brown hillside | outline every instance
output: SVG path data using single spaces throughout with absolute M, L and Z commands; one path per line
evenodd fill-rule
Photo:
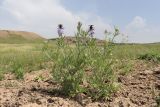
M 0 39 L 5 39 L 12 38 L 12 36 L 19 38 L 22 38 L 28 40 L 43 40 L 44 38 L 37 34 L 32 32 L 20 31 L 16 31 L 4 30 L 0 30 Z
M 68 36 L 64 38 L 67 43 L 72 44 L 76 43 L 76 37 L 74 37 Z M 95 38 L 96 39 L 96 43 L 99 45 L 103 45 L 105 41 L 106 40 L 102 40 Z M 59 38 L 51 38 L 53 39 L 48 39 L 54 41 L 58 39 Z M 81 36 L 81 41 L 85 39 L 86 38 L 82 38 Z

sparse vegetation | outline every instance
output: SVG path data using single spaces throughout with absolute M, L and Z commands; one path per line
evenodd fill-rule
M 8 44 L 1 44 L 0 47 L 1 47 L 0 54 L 0 67 L 3 71 L 3 73 L 10 71 L 14 73 L 17 77 L 18 78 L 23 78 L 23 74 L 24 76 L 25 72 L 28 72 L 45 68 L 48 67 L 45 64 L 48 60 L 46 56 L 41 52 L 41 49 L 42 43 L 40 44 Z
M 160 54 L 158 53 L 145 53 L 147 54 L 143 54 L 139 56 L 139 59 L 144 60 L 156 62 L 160 62 Z
M 42 75 L 40 75 L 38 76 L 33 80 L 38 82 L 40 81 L 43 81 L 44 79 Z
M 18 86 L 18 83 L 14 84 L 10 84 L 10 76 L 7 82 L 3 82 L 7 76 L 8 72 L 15 75 L 17 79 L 25 79 L 25 73 L 30 74 L 30 72 L 39 70 L 46 69 L 52 69 L 53 80 L 48 80 L 48 77 L 44 79 L 43 75 L 35 76 L 31 81 L 35 82 L 42 84 L 47 81 L 50 83 L 54 82 L 59 90 L 48 88 L 41 90 L 50 92 L 46 94 L 53 94 L 57 95 L 62 94 L 66 96 L 75 97 L 81 94 L 91 98 L 95 101 L 101 99 L 109 99 L 112 94 L 118 90 L 121 85 L 126 84 L 127 81 L 123 80 L 124 77 L 129 77 L 128 75 L 132 74 L 133 71 L 136 72 L 134 68 L 137 62 L 143 62 L 143 64 L 138 65 L 137 70 L 138 70 L 147 62 L 148 63 L 159 64 L 160 44 L 115 44 L 107 39 L 109 41 L 99 41 L 96 39 L 87 37 L 87 33 L 81 27 L 79 24 L 78 30 L 74 38 L 73 42 L 69 41 L 69 44 L 66 40 L 66 38 L 61 38 L 53 40 L 49 40 L 45 42 L 28 42 L 22 43 L 21 41 L 15 39 L 14 43 L 9 42 L 11 41 L 0 42 L 0 80 L 2 80 L 0 86 L 8 87 L 8 88 L 12 87 L 13 88 Z M 145 77 L 145 75 L 152 77 L 154 75 L 147 75 L 149 74 L 142 75 L 139 73 L 135 74 L 140 76 L 139 77 L 133 76 L 131 80 L 134 85 L 134 79 L 136 79 L 138 82 L 142 80 L 137 80 L 137 79 L 141 78 L 151 82 L 152 79 L 148 80 Z M 106 32 L 106 35 L 110 34 L 112 37 L 116 37 L 120 33 L 116 28 L 114 33 L 110 33 Z M 154 96 L 154 100 L 159 104 L 159 97 Z M 140 85 L 138 89 L 143 89 L 145 86 Z M 156 95 L 158 95 L 157 88 L 154 87 Z M 37 89 L 33 88 L 33 90 L 40 90 L 39 88 Z M 131 88 L 134 92 L 136 89 Z M 49 84 L 50 87 L 54 84 Z M 148 61 L 142 61 L 146 59 Z M 99 46 L 98 41 L 100 44 Z M 156 76 L 153 77 L 156 78 Z
M 0 68 L 0 81 L 3 80 L 4 76 L 3 72 Z
M 133 65 L 133 62 L 130 60 L 124 59 L 126 60 L 117 60 L 115 65 L 115 69 L 117 69 L 117 73 L 121 75 L 126 75 L 130 73 L 131 73 Z
M 64 38 L 63 37 L 58 40 L 56 49 L 52 50 L 52 52 L 48 52 L 49 58 L 52 58 L 52 61 L 54 61 L 53 72 L 53 79 L 54 79 L 59 82 L 62 87 L 62 90 L 63 94 L 74 97 L 75 96 L 80 93 L 85 93 L 89 96 L 96 100 L 98 99 L 107 98 L 111 95 L 111 93 L 115 91 L 117 87 L 115 85 L 116 80 L 114 72 L 112 67 L 110 66 L 113 64 L 112 53 L 112 48 L 115 46 L 112 44 L 113 39 L 111 39 L 112 41 L 105 41 L 103 46 L 99 47 L 96 43 L 94 38 L 90 38 L 87 33 L 81 28 L 83 24 L 79 23 L 77 27 L 77 32 L 75 36 L 76 38 L 76 42 L 75 47 L 71 46 L 68 44 L 64 42 Z M 116 27 L 115 31 L 112 35 L 114 39 L 118 34 L 119 36 L 119 31 Z M 51 49 L 49 47 L 46 52 Z M 107 32 L 106 35 L 108 35 Z

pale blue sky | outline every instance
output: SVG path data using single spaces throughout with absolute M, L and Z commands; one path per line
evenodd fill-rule
M 57 37 L 57 24 L 62 23 L 65 27 L 65 31 L 66 35 L 74 35 L 76 26 L 76 24 L 79 20 L 83 22 L 86 29 L 89 24 L 94 24 L 96 28 L 96 38 L 104 38 L 103 31 L 107 29 L 112 31 L 114 25 L 118 25 L 122 33 L 128 36 L 128 42 L 137 42 L 141 43 L 154 42 L 160 42 L 160 16 L 159 12 L 160 8 L 160 0 L 0 0 L 0 29 L 22 30 L 31 31 L 38 33 L 47 38 Z
M 159 25 L 160 23 L 160 13 L 159 15 L 160 7 L 160 0 L 62 0 L 62 4 L 68 9 L 69 9 L 74 12 L 81 12 L 83 11 L 96 14 L 100 16 L 105 19 L 111 19 L 113 24 L 117 24 L 122 26 L 122 27 L 127 24 L 136 16 L 140 16 L 146 19 L 147 19 L 148 23 L 151 24 Z

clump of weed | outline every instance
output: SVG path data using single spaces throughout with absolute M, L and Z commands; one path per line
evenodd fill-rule
M 59 83 L 62 87 L 61 89 L 63 93 L 64 94 L 68 96 L 73 97 L 80 93 L 84 93 L 88 96 L 92 97 L 92 99 L 96 100 L 101 99 L 105 99 L 109 97 L 112 93 L 116 91 L 118 85 L 116 83 L 116 77 L 113 69 L 111 65 L 114 63 L 114 62 L 111 56 L 112 56 L 112 50 L 114 46 L 114 45 L 113 41 L 115 37 L 119 35 L 119 31 L 115 26 L 115 30 L 114 33 L 112 33 L 105 31 L 106 36 L 110 35 L 111 36 L 112 34 L 112 39 L 111 39 L 104 41 L 103 45 L 101 46 L 98 45 L 95 38 L 93 38 L 89 37 L 87 32 L 82 29 L 82 24 L 78 23 L 77 29 L 77 33 L 75 34 L 76 40 L 76 42 L 73 47 L 73 45 L 69 45 L 68 43 L 64 42 L 65 38 L 62 37 L 57 40 L 57 45 L 58 46 L 53 49 L 47 48 L 47 45 L 44 47 L 46 54 L 51 60 L 52 61 L 54 61 L 54 65 L 52 70 L 53 75 L 53 79 Z
M 4 73 L 0 68 L 0 81 L 2 81 L 4 77 Z
M 45 78 L 41 75 L 38 76 L 33 80 L 39 82 L 41 81 L 44 81 Z
M 155 62 L 160 62 L 160 54 L 154 53 L 148 53 L 140 55 L 139 55 L 138 59 L 150 61 Z
M 14 57 L 13 60 L 11 63 L 11 71 L 15 74 L 17 79 L 23 79 L 24 73 L 24 67 L 23 63 L 18 60 L 14 60 Z
M 123 75 L 127 75 L 128 74 L 132 71 L 133 63 L 129 60 L 118 60 L 116 61 L 117 65 L 116 64 L 118 71 L 117 69 L 118 73 L 118 74 Z

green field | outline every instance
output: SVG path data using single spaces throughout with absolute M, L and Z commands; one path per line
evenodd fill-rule
M 47 62 L 47 60 L 43 53 L 41 51 L 42 45 L 44 44 L 40 43 L 27 43 L 25 44 L 0 44 L 0 68 L 1 72 L 14 72 L 16 73 L 19 69 L 23 69 L 23 73 L 28 72 L 36 70 L 42 69 L 44 68 L 43 64 L 45 63 L 43 62 Z
M 44 47 L 44 43 L 24 43 L 12 44 L 0 43 L 0 70 L 4 72 L 11 72 L 19 68 L 20 67 L 24 68 L 24 72 L 28 72 L 45 68 L 47 67 L 43 65 L 49 60 L 49 59 L 43 51 L 42 53 L 42 48 Z M 160 44 L 131 44 L 133 45 L 128 44 L 125 44 L 121 45 L 116 45 L 113 50 L 113 58 L 119 60 L 123 59 L 124 60 L 134 60 L 138 58 L 139 56 L 139 55 L 156 53 L 159 54 L 160 52 Z M 54 49 L 55 43 L 50 42 L 49 45 L 53 49 Z
M 131 44 L 117 45 L 114 50 L 113 52 L 115 56 L 119 59 L 120 58 L 125 59 L 123 58 L 130 59 L 136 59 L 139 55 L 143 54 L 147 54 L 158 53 L 156 54 L 160 53 L 160 43 L 156 43 L 158 44 Z
M 62 86 L 62 89 L 60 93 L 66 96 L 73 97 L 80 93 L 85 93 L 94 100 L 104 99 L 102 98 L 108 99 L 111 95 L 119 90 L 121 86 L 119 82 L 117 82 L 118 76 L 119 75 L 127 76 L 129 74 L 133 71 L 133 67 L 137 61 L 144 60 L 148 60 L 142 62 L 152 62 L 149 64 L 159 63 L 160 59 L 160 44 L 116 44 L 111 47 L 111 52 L 107 52 L 110 48 L 105 52 L 110 55 L 103 56 L 101 50 L 104 48 L 100 46 L 82 46 L 84 45 L 77 46 L 74 44 L 63 46 L 56 45 L 56 41 L 50 41 L 47 43 L 43 42 L 35 43 L 19 43 L 15 44 L 4 43 L 0 43 L 0 80 L 4 80 L 4 74 L 10 73 L 15 75 L 17 79 L 23 80 L 25 74 L 33 71 L 37 71 L 44 69 L 50 70 L 53 78 L 56 82 Z M 39 76 L 34 79 L 43 80 L 42 76 Z M 84 84 L 83 85 L 84 80 L 89 84 L 86 88 Z M 96 91 L 91 91 L 96 89 Z M 107 83 L 104 81 L 108 81 Z

